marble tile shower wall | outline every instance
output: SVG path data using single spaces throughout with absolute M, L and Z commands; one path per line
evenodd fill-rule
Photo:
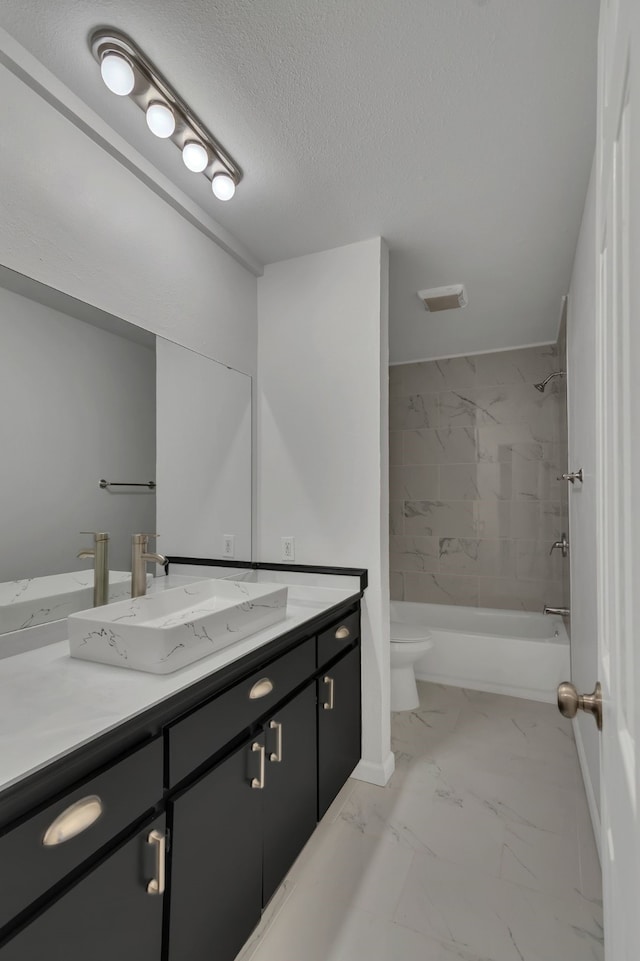
M 567 529 L 566 484 L 558 476 L 567 469 L 565 381 L 553 380 L 542 394 L 532 386 L 560 366 L 556 346 L 546 346 L 390 367 L 390 558 L 392 599 L 522 610 L 542 610 L 543 604 L 564 605 L 563 560 L 559 551 L 549 553 L 551 545 Z

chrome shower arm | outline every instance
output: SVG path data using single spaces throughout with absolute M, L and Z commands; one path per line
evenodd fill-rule
M 559 370 L 549 374 L 543 381 L 538 383 L 534 384 L 535 389 L 543 393 L 548 382 L 557 377 L 565 376 L 566 372 L 565 370 Z

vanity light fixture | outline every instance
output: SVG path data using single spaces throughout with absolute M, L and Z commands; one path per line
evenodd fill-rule
M 102 58 L 101 65 L 101 74 L 104 82 L 110 91 L 119 96 L 127 96 L 133 91 L 135 84 L 135 75 L 132 66 L 126 58 L 117 53 L 108 53 Z
M 209 162 L 209 156 L 204 146 L 199 143 L 193 141 L 189 141 L 184 146 L 182 152 L 183 162 L 188 169 L 193 172 L 203 172 L 206 168 Z
M 170 108 L 164 104 L 159 102 L 152 102 L 147 109 L 146 114 L 147 125 L 152 133 L 159 138 L 164 139 L 171 137 L 175 131 L 176 123 L 174 115 Z
M 129 37 L 115 30 L 103 28 L 96 31 L 90 36 L 90 49 L 100 68 L 102 77 L 109 90 L 119 96 L 129 96 L 145 114 L 148 127 L 156 137 L 170 140 L 181 150 L 183 161 L 187 169 L 195 173 L 203 173 L 211 183 L 213 195 L 222 202 L 231 199 L 243 175 L 239 166 L 174 90 L 158 70 Z
M 215 174 L 212 180 L 212 189 L 215 196 L 222 201 L 226 201 L 230 199 L 234 196 L 236 187 L 233 178 L 227 174 L 221 172 Z

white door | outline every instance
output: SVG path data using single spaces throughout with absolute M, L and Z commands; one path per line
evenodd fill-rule
M 640 504 L 637 499 L 640 465 L 640 0 L 602 0 L 599 42 L 597 173 L 597 337 L 596 341 L 597 423 L 597 481 L 598 653 L 604 712 L 601 746 L 601 811 L 606 961 L 638 961 L 640 957 L 640 828 L 638 822 L 639 785 L 640 707 L 635 698 L 640 678 Z

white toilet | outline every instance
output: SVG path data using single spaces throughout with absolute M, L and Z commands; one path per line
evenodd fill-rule
M 391 647 L 391 677 L 390 690 L 391 710 L 396 712 L 414 709 L 420 705 L 415 676 L 415 664 L 434 646 L 432 636 L 428 629 L 392 620 L 390 625 Z

